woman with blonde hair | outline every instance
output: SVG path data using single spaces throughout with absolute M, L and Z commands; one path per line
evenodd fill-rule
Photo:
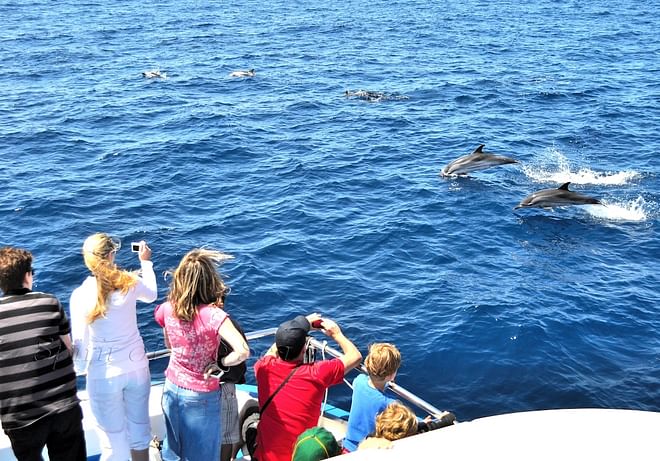
M 91 274 L 71 295 L 70 305 L 74 348 L 74 363 L 78 373 L 87 373 L 87 389 L 90 399 L 91 410 L 95 417 L 102 451 L 101 461 L 122 460 L 147 461 L 151 432 L 148 405 L 150 389 L 150 374 L 143 341 L 137 325 L 136 301 L 153 302 L 157 295 L 157 284 L 151 260 L 151 250 L 144 241 L 140 242 L 137 255 L 141 265 L 141 274 L 121 270 L 115 263 L 115 256 L 121 245 L 119 240 L 103 233 L 98 233 L 86 238 L 82 250 L 84 261 Z
M 216 251 L 201 249 L 194 249 L 185 255 L 174 272 L 167 301 L 156 308 L 155 319 L 164 329 L 165 344 L 171 351 L 170 360 L 165 373 L 166 379 L 163 391 L 162 405 L 166 426 L 166 437 L 163 444 L 162 456 L 164 461 L 182 460 L 193 461 L 218 460 L 220 455 L 221 414 L 219 378 L 210 375 L 210 371 L 239 364 L 249 357 L 248 345 L 240 333 L 234 326 L 223 309 L 224 298 L 228 290 L 217 270 L 218 264 L 232 257 Z M 222 338 L 233 350 L 218 362 L 217 351 Z

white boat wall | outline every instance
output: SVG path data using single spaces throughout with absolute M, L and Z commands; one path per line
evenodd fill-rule
M 579 460 L 612 461 L 630 460 L 647 461 L 660 459 L 660 412 L 613 409 L 559 409 L 513 413 L 481 418 L 410 437 L 394 442 L 392 449 L 368 449 L 341 456 L 341 460 L 352 461 L 377 460 L 381 461 L 418 460 L 559 461 Z

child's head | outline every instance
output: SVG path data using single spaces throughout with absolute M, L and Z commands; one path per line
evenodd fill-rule
M 370 346 L 369 351 L 364 363 L 370 378 L 377 380 L 383 380 L 395 374 L 401 365 L 401 355 L 398 349 L 393 344 L 385 343 L 375 343 Z
M 417 433 L 418 425 L 416 415 L 406 406 L 398 402 L 391 402 L 376 418 L 376 423 L 375 436 L 392 441 L 400 439 Z

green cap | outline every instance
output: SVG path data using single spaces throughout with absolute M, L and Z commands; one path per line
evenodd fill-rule
M 340 446 L 332 433 L 323 427 L 314 427 L 305 431 L 297 438 L 292 457 L 292 461 L 316 461 L 339 455 L 341 452 Z

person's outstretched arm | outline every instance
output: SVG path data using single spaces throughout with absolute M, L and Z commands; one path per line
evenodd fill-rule
M 362 355 L 355 345 L 347 338 L 346 338 L 338 325 L 330 319 L 322 318 L 322 323 L 321 324 L 323 333 L 330 337 L 339 345 L 342 350 L 343 354 L 340 358 L 345 367 L 344 374 L 346 374 L 351 370 L 359 365 L 362 359 Z

